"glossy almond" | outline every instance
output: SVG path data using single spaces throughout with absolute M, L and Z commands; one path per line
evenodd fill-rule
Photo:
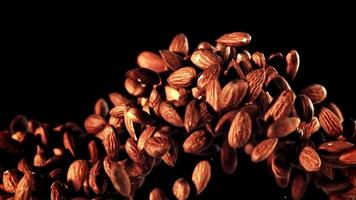
M 107 126 L 103 131 L 103 143 L 105 150 L 107 154 L 110 158 L 115 159 L 117 158 L 119 154 L 120 142 L 118 134 L 117 134 L 112 126 Z
M 141 53 L 140 53 L 137 58 L 137 64 L 142 68 L 146 68 L 153 71 L 157 73 L 160 73 L 168 70 L 168 69 L 163 60 L 161 57 L 154 53 L 149 51 L 145 51 Z
M 323 86 L 319 84 L 312 84 L 314 85 L 310 85 L 304 88 L 300 93 L 309 97 L 314 104 L 316 104 L 320 103 L 326 98 L 327 94 L 326 88 Z
M 181 33 L 175 36 L 171 42 L 169 47 L 169 51 L 180 53 L 184 55 L 187 55 L 189 51 L 189 46 L 188 39 L 185 34 Z
M 241 111 L 236 114 L 236 115 L 233 120 L 228 134 L 228 142 L 231 147 L 236 149 L 237 148 L 243 147 L 248 141 L 251 136 L 252 130 L 252 123 L 250 115 L 246 112 L 245 111 Z
M 185 111 L 184 122 L 184 126 L 186 130 L 188 133 L 195 129 L 199 126 L 200 117 L 200 109 L 199 104 L 196 100 L 192 100 L 187 106 Z
M 302 121 L 310 122 L 311 121 L 313 116 L 314 116 L 314 107 L 312 102 L 309 97 L 308 97 L 305 95 L 300 95 L 298 96 L 297 96 L 294 103 L 296 111 L 298 115 Z
M 356 149 L 352 149 L 350 150 L 349 150 L 340 155 L 339 159 L 342 163 L 350 165 L 355 165 L 356 163 Z
M 268 127 L 267 134 L 268 137 L 276 138 L 283 137 L 287 136 L 298 128 L 300 123 L 300 119 L 296 117 L 287 118 L 289 117 L 276 121 Z
M 105 158 L 103 164 L 105 172 L 109 178 L 116 191 L 117 191 L 122 195 L 126 197 L 130 196 L 131 190 L 131 183 L 128 175 L 123 166 L 115 162 L 108 158 Z
M 187 138 L 186 139 L 183 144 L 183 148 L 186 153 L 190 153 L 195 154 L 203 151 L 210 147 L 210 146 L 212 143 L 212 138 L 210 134 L 203 130 L 198 130 L 194 132 Z
M 183 178 L 180 178 L 175 181 L 173 186 L 172 191 L 175 197 L 179 200 L 184 200 L 188 199 L 188 198 L 190 194 L 190 186 L 188 182 Z
M 298 52 L 295 50 L 291 50 L 286 56 L 286 74 L 289 80 L 293 80 L 295 77 L 298 71 L 300 63 L 300 60 Z
M 149 196 L 149 200 L 168 200 L 168 199 L 166 195 L 160 188 L 155 188 L 150 192 Z
M 210 83 L 207 85 L 206 90 L 206 102 L 213 108 L 216 113 L 220 113 L 221 111 L 220 99 L 221 93 L 221 87 L 219 81 L 216 79 L 212 79 Z
M 158 158 L 158 157 L 162 157 L 165 153 L 167 153 L 170 147 L 170 142 L 167 138 L 159 137 L 152 137 L 146 141 L 144 147 L 145 150 L 150 156 Z
M 221 106 L 223 110 L 230 110 L 238 107 L 241 101 L 242 101 L 246 94 L 248 89 L 248 83 L 242 80 L 233 80 L 235 81 L 231 81 L 224 86 L 221 92 Z
M 192 181 L 194 184 L 196 188 L 197 194 L 198 195 L 205 189 L 208 184 L 210 180 L 211 174 L 211 167 L 208 161 L 204 160 L 202 161 L 200 161 L 195 167 L 192 174 Z
M 193 64 L 202 69 L 206 69 L 212 65 L 219 64 L 219 66 L 222 62 L 221 58 L 216 54 L 210 50 L 206 49 L 197 49 L 199 50 L 195 50 L 191 56 L 191 60 Z
M 305 134 L 303 134 L 305 138 L 309 138 L 313 133 L 317 132 L 320 128 L 320 124 L 318 118 L 314 116 L 314 118 L 313 116 L 310 122 L 301 122 L 299 127 L 303 132 Z
M 319 171 L 321 167 L 321 160 L 319 156 L 315 150 L 311 147 L 309 146 L 307 146 L 303 148 L 299 156 L 299 161 L 301 165 L 306 171 L 313 172 Z
M 196 72 L 194 68 L 190 67 L 184 67 L 179 69 L 174 72 L 168 77 L 167 81 L 169 85 L 175 88 L 179 88 L 186 87 L 192 84 L 196 76 Z
M 251 72 L 247 74 L 246 79 L 248 84 L 248 88 L 247 95 L 248 101 L 254 101 L 260 93 L 262 91 L 262 87 L 266 77 L 266 74 L 264 69 L 256 69 L 258 70 L 251 71 Z
M 204 70 L 198 78 L 197 81 L 197 86 L 202 89 L 205 89 L 207 85 L 211 82 L 211 80 L 218 78 L 220 74 L 221 70 L 221 65 L 219 64 L 214 64 L 209 67 L 205 69 Z
M 178 69 L 183 66 L 184 62 L 183 58 L 178 54 L 177 53 L 166 50 L 162 50 L 161 49 L 160 54 L 167 67 L 174 71 Z
M 277 145 L 278 141 L 278 139 L 276 138 L 271 138 L 264 140 L 257 145 L 253 150 L 251 154 L 251 160 L 256 163 L 260 162 L 268 158 L 273 152 Z
M 76 160 L 69 166 L 67 174 L 67 182 L 71 183 L 74 189 L 74 190 L 78 192 L 83 185 L 84 182 L 87 177 L 88 173 L 89 173 L 88 164 L 85 160 Z
M 107 124 L 104 118 L 99 115 L 91 115 L 85 120 L 84 125 L 84 126 L 87 132 L 91 134 L 95 134 L 101 131 L 105 128 L 106 124 Z
M 251 37 L 248 33 L 242 32 L 235 32 L 231 33 L 225 34 L 216 40 L 216 42 L 227 46 L 238 47 L 244 46 L 250 43 L 251 39 Z
M 340 119 L 329 109 L 325 107 L 322 107 L 318 116 L 321 127 L 325 130 L 326 133 L 332 136 L 336 136 L 340 135 L 343 131 L 343 128 Z
M 289 90 L 284 90 L 279 96 L 272 104 L 270 107 L 266 112 L 264 116 L 264 120 L 266 121 L 271 120 L 276 121 L 283 118 L 288 117 L 293 107 L 294 103 L 295 95 L 293 91 Z
M 181 118 L 179 114 L 176 110 L 174 106 L 166 102 L 161 102 L 159 106 L 159 112 L 161 116 L 161 117 L 169 123 L 177 127 L 182 127 L 184 126 L 184 122 L 182 118 Z
M 354 144 L 351 143 L 346 141 L 336 140 L 338 141 L 329 141 L 324 143 L 320 145 L 318 149 L 329 153 L 340 153 L 350 149 L 354 147 Z

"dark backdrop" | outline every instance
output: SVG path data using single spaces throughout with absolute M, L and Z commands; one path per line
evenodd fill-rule
M 223 33 L 237 31 L 245 31 L 252 35 L 251 51 L 258 49 L 267 54 L 276 51 L 287 52 L 292 48 L 297 49 L 301 57 L 301 66 L 294 87 L 297 91 L 307 84 L 320 83 L 327 87 L 329 99 L 337 103 L 347 116 L 356 117 L 356 107 L 354 94 L 355 88 L 353 68 L 355 50 L 347 48 L 355 45 L 355 31 L 349 28 L 354 21 L 347 13 L 335 14 L 333 9 L 321 13 L 322 15 L 311 13 L 305 15 L 304 11 L 264 12 L 257 18 L 254 13 L 228 12 L 222 15 L 215 13 L 206 17 L 201 13 L 185 13 L 183 17 L 168 13 L 147 12 L 135 19 L 131 15 L 137 15 L 138 9 L 129 14 L 112 12 L 110 16 L 104 11 L 99 13 L 92 11 L 88 13 L 74 12 L 54 12 L 8 15 L 5 19 L 1 39 L 0 96 L 0 129 L 6 128 L 13 117 L 18 114 L 24 114 L 29 117 L 56 124 L 71 121 L 81 124 L 85 117 L 92 112 L 95 101 L 101 97 L 107 98 L 107 93 L 123 90 L 123 73 L 128 69 L 136 66 L 136 57 L 140 51 L 167 49 L 171 39 L 176 33 L 184 32 L 188 36 L 191 49 L 204 40 L 212 42 Z M 206 191 L 202 194 L 201 199 L 208 199 L 218 194 L 225 199 L 259 199 L 263 197 L 274 199 L 285 199 L 288 194 L 288 190 L 279 190 L 275 185 L 272 177 L 266 172 L 264 164 L 253 165 L 241 154 L 238 170 L 233 176 L 223 175 L 218 165 L 214 165 L 213 178 Z M 184 174 L 189 179 L 193 167 L 181 161 L 178 165 L 183 168 L 174 174 L 172 169 L 161 168 L 147 178 L 146 186 L 139 193 L 139 199 L 145 199 L 149 191 L 155 186 L 160 186 L 169 192 L 173 180 Z M 305 199 L 325 198 L 318 190 L 309 190 Z M 211 162 L 218 163 L 218 159 Z

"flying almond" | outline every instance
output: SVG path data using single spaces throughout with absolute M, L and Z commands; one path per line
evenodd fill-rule
M 343 131 L 343 128 L 340 119 L 329 109 L 325 107 L 322 107 L 319 114 L 319 121 L 321 126 L 325 131 L 328 134 L 332 136 L 336 136 L 340 135 Z
M 264 140 L 257 145 L 253 150 L 251 154 L 251 160 L 256 163 L 260 162 L 268 158 L 273 152 L 277 145 L 278 141 L 278 139 L 276 138 L 269 138 L 265 140 Z
M 202 69 L 206 69 L 212 65 L 217 64 L 219 64 L 219 66 L 222 62 L 221 58 L 216 54 L 210 50 L 206 49 L 199 49 L 194 51 L 191 57 L 191 61 L 198 67 Z
M 268 127 L 267 132 L 267 136 L 271 138 L 275 138 L 284 137 L 288 135 L 297 129 L 300 123 L 300 119 L 296 117 L 287 118 L 289 117 L 276 121 Z
M 318 154 L 317 153 L 313 148 L 309 146 L 305 146 L 302 150 L 299 156 L 299 160 L 301 165 L 306 171 L 313 172 L 319 171 L 321 167 L 321 160 Z
M 235 32 L 231 33 L 225 34 L 216 40 L 216 42 L 227 46 L 238 47 L 244 46 L 250 43 L 251 39 L 251 37 L 248 33 L 240 32 Z
M 195 167 L 192 174 L 192 180 L 196 188 L 197 194 L 198 195 L 205 189 L 209 182 L 211 175 L 211 167 L 208 161 L 204 160 L 202 161 L 200 161 Z
M 236 149 L 242 147 L 247 143 L 250 138 L 252 130 L 252 123 L 250 115 L 246 112 L 245 111 L 241 111 L 236 114 L 236 115 L 233 120 L 228 134 L 228 142 L 231 147 Z

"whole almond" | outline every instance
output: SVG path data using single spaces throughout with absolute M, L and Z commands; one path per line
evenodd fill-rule
M 175 167 L 176 162 L 177 162 L 179 150 L 179 145 L 177 141 L 173 140 L 170 148 L 169 151 L 162 156 L 162 160 L 169 166 L 171 167 Z
M 289 80 L 293 80 L 295 77 L 297 73 L 299 68 L 300 60 L 298 52 L 295 50 L 291 50 L 286 56 L 286 74 L 289 79 Z
M 109 111 L 109 107 L 107 102 L 104 99 L 100 98 L 100 100 L 99 98 L 95 104 L 94 109 L 94 114 L 98 115 L 104 118 L 106 117 Z
M 226 133 L 229 131 L 231 124 L 238 111 L 239 110 L 233 110 L 226 113 L 220 118 L 215 127 L 214 133 L 216 134 L 214 135 L 218 135 Z
M 207 85 L 206 90 L 206 102 L 213 108 L 216 113 L 220 113 L 221 111 L 220 99 L 221 93 L 221 87 L 219 81 L 216 79 L 212 79 L 210 83 Z
M 153 120 L 150 115 L 146 112 L 142 110 L 135 107 L 131 107 L 125 114 L 130 120 L 136 123 L 141 124 L 152 124 L 153 122 Z
M 250 43 L 251 39 L 251 37 L 248 33 L 240 32 L 235 32 L 231 33 L 225 34 L 216 40 L 216 42 L 227 46 L 238 47 L 244 46 Z
M 247 95 L 248 101 L 254 101 L 260 93 L 262 91 L 262 87 L 266 77 L 266 74 L 264 69 L 256 69 L 256 70 L 249 72 L 246 77 L 246 80 L 248 84 L 248 88 Z
M 199 50 L 195 50 L 191 56 L 191 60 L 193 64 L 202 69 L 206 69 L 212 65 L 217 64 L 221 64 L 222 62 L 221 58 L 216 54 L 210 50 L 208 49 L 197 49 Z
M 178 178 L 174 183 L 172 190 L 175 197 L 179 200 L 184 200 L 188 199 L 188 198 L 190 194 L 190 186 L 188 182 L 183 178 Z
M 89 178 L 88 180 L 90 188 L 92 189 L 95 194 L 102 194 L 107 190 L 108 182 L 106 175 L 104 173 L 104 169 L 102 163 L 102 161 L 97 161 L 93 166 L 90 171 L 89 174 Z
M 185 34 L 181 33 L 175 36 L 171 42 L 169 47 L 169 51 L 180 53 L 184 55 L 187 55 L 189 51 L 189 45 L 188 40 Z
M 144 154 L 141 152 L 139 150 L 136 143 L 133 138 L 128 138 L 126 141 L 125 145 L 125 149 L 127 154 L 134 162 L 143 163 L 144 163 L 147 158 L 146 158 L 145 154 Z
M 200 109 L 199 104 L 196 100 L 192 100 L 187 106 L 185 111 L 184 122 L 184 126 L 187 132 L 190 133 L 190 132 L 198 127 L 200 118 Z
M 291 191 L 291 193 L 293 200 L 301 200 L 304 195 L 306 191 L 307 185 L 307 178 L 306 174 L 302 173 L 298 173 L 294 178 L 292 182 Z
M 117 191 L 124 196 L 127 197 L 130 195 L 131 191 L 131 183 L 128 175 L 123 166 L 117 163 L 116 163 L 108 158 L 105 158 L 103 164 L 105 172 L 108 176 L 110 179 L 112 184 Z
M 268 158 L 273 152 L 277 145 L 278 141 L 278 139 L 276 138 L 269 138 L 265 140 L 264 140 L 257 145 L 253 150 L 251 154 L 251 160 L 256 163 L 259 162 L 260 162 Z
M 104 130 L 103 131 L 103 144 L 105 148 L 105 150 L 107 154 L 110 158 L 115 159 L 117 158 L 119 154 L 120 142 L 118 134 L 117 134 L 112 126 L 106 126 Z
M 317 132 L 320 128 L 320 124 L 318 118 L 314 116 L 314 118 L 313 116 L 310 122 L 301 122 L 299 127 L 303 132 L 304 134 L 302 135 L 306 138 L 309 138 L 313 133 Z
M 356 163 L 356 149 L 353 149 L 349 150 L 345 152 L 340 155 L 339 159 L 342 163 L 350 165 L 355 165 Z
M 146 141 L 144 147 L 145 150 L 150 156 L 158 158 L 158 157 L 162 157 L 165 153 L 167 153 L 170 147 L 170 142 L 167 138 L 159 137 L 152 137 Z
M 335 103 L 332 102 L 328 104 L 327 107 L 328 108 L 338 117 L 341 122 L 345 121 L 344 120 L 344 117 L 342 111 L 340 109 Z
M 212 138 L 210 134 L 203 130 L 198 130 L 194 132 L 187 138 L 186 139 L 183 144 L 183 148 L 186 153 L 190 153 L 195 154 L 203 151 L 207 149 L 212 143 Z
M 149 196 L 149 200 L 168 200 L 168 199 L 164 192 L 159 188 L 155 188 L 150 192 Z
M 177 53 L 166 50 L 162 50 L 161 49 L 160 54 L 164 61 L 167 67 L 174 71 L 178 69 L 183 66 L 184 61 L 182 57 L 178 54 Z
M 223 110 L 230 110 L 238 107 L 241 101 L 242 101 L 246 94 L 248 89 L 248 83 L 242 80 L 233 80 L 224 86 L 221 92 L 221 106 Z
M 79 191 L 83 185 L 84 182 L 87 177 L 89 171 L 88 167 L 88 163 L 84 160 L 76 160 L 69 166 L 67 174 L 67 182 L 71 183 L 75 191 Z
M 320 145 L 318 149 L 329 153 L 340 153 L 350 149 L 354 147 L 354 144 L 350 143 L 350 142 L 338 140 L 339 141 L 329 141 L 324 143 Z
M 326 91 L 325 87 L 319 84 L 315 84 L 305 87 L 301 92 L 301 94 L 303 94 L 309 97 L 314 104 L 316 104 L 320 103 L 325 99 L 327 95 L 327 91 Z
M 268 127 L 267 134 L 268 137 L 278 138 L 280 137 L 284 137 L 288 135 L 294 131 L 298 128 L 300 123 L 300 119 L 296 117 L 287 118 L 289 117 L 276 121 Z
M 167 81 L 169 85 L 175 88 L 179 88 L 186 87 L 192 84 L 196 76 L 196 72 L 194 68 L 190 67 L 184 67 L 175 71 L 168 77 Z
M 269 109 L 266 112 L 264 116 L 264 120 L 266 121 L 271 120 L 276 121 L 283 118 L 288 117 L 293 107 L 294 103 L 295 95 L 293 91 L 289 90 L 284 90 L 279 96 L 271 105 Z
M 325 107 L 322 107 L 318 116 L 321 127 L 325 130 L 326 133 L 332 136 L 338 136 L 343 132 L 343 128 L 340 120 L 331 110 Z
M 242 147 L 247 143 L 250 138 L 252 131 L 252 123 L 250 115 L 246 112 L 245 111 L 241 111 L 236 114 L 236 115 L 233 120 L 230 127 L 228 135 L 228 142 L 231 147 L 236 149 Z
M 137 64 L 142 68 L 146 68 L 151 70 L 157 73 L 160 73 L 168 70 L 168 69 L 163 60 L 161 57 L 154 53 L 149 51 L 145 51 L 141 53 L 140 53 L 137 58 Z
M 297 96 L 294 103 L 296 111 L 298 115 L 302 121 L 310 122 L 311 121 L 313 116 L 314 116 L 314 107 L 312 102 L 307 96 L 303 95 L 298 95 L 300 96 Z
M 128 70 L 125 74 L 126 77 L 131 79 L 141 84 L 145 84 L 154 85 L 159 84 L 160 80 L 160 78 L 158 75 L 158 74 L 151 70 L 144 68 L 133 68 L 135 69 Z
M 144 148 L 144 146 L 146 142 L 153 134 L 156 130 L 156 127 L 152 126 L 148 126 L 141 134 L 138 140 L 137 145 L 139 151 L 142 151 Z
M 205 189 L 209 182 L 211 175 L 211 167 L 208 161 L 204 160 L 202 161 L 200 161 L 195 167 L 192 174 L 192 180 L 196 188 L 197 194 L 198 195 Z
M 321 167 L 321 160 L 319 156 L 315 150 L 311 147 L 309 146 L 307 146 L 303 148 L 299 156 L 299 160 L 301 165 L 306 171 L 313 172 L 319 171 Z
M 159 106 L 159 112 L 161 116 L 161 117 L 169 123 L 177 127 L 182 127 L 184 126 L 184 122 L 182 118 L 181 118 L 179 114 L 174 107 L 174 106 L 166 102 L 161 102 Z
M 257 51 L 253 53 L 251 58 L 257 66 L 262 67 L 260 68 L 265 68 L 266 66 L 266 60 L 265 55 L 261 52 Z
M 198 78 L 197 82 L 197 86 L 202 89 L 205 89 L 207 85 L 211 82 L 211 80 L 218 78 L 220 74 L 221 69 L 221 65 L 217 64 L 214 64 L 209 67 L 205 69 L 204 70 Z
M 99 115 L 91 115 L 85 120 L 84 125 L 84 126 L 87 132 L 91 134 L 96 134 L 104 129 L 106 125 L 106 122 L 104 118 Z
M 14 199 L 15 200 L 28 200 L 32 199 L 32 191 L 34 182 L 32 174 L 25 174 L 21 179 L 18 184 L 15 192 Z

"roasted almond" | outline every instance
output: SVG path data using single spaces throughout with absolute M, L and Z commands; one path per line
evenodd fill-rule
M 270 107 L 266 112 L 264 116 L 264 120 L 266 121 L 271 120 L 276 121 L 283 118 L 288 117 L 292 109 L 294 104 L 295 94 L 290 90 L 284 90 L 279 96 L 271 105 Z
M 168 70 L 168 69 L 163 60 L 161 57 L 154 53 L 149 51 L 145 51 L 141 53 L 140 53 L 137 58 L 137 64 L 142 68 L 146 68 L 153 71 L 157 73 L 160 73 Z
M 171 42 L 169 47 L 169 51 L 180 53 L 184 55 L 187 55 L 189 51 L 189 46 L 188 39 L 185 34 L 181 33 L 175 36 Z
M 264 69 L 258 69 L 253 71 L 252 71 L 246 75 L 246 79 L 248 84 L 248 88 L 247 95 L 248 101 L 254 101 L 260 93 L 262 91 L 262 87 L 266 77 L 266 74 Z
M 242 101 L 246 94 L 248 89 L 248 83 L 242 80 L 234 80 L 232 81 L 231 81 L 224 86 L 221 92 L 221 106 L 223 110 L 230 110 L 238 107 L 241 101 Z
M 175 88 L 181 88 L 186 87 L 192 84 L 196 76 L 196 72 L 194 68 L 190 67 L 184 67 L 175 71 L 168 77 L 167 81 L 169 85 Z
M 320 124 L 318 118 L 314 116 L 314 118 L 313 116 L 310 122 L 301 122 L 299 127 L 303 132 L 305 134 L 303 134 L 305 138 L 309 138 L 313 133 L 317 132 L 320 128 Z
M 105 158 L 103 164 L 105 172 L 111 181 L 112 184 L 116 190 L 117 191 L 122 195 L 126 197 L 130 196 L 131 190 L 131 183 L 128 175 L 123 166 L 115 162 L 108 158 Z
M 251 39 L 251 37 L 248 33 L 240 32 L 235 32 L 231 33 L 225 34 L 216 40 L 216 42 L 227 46 L 238 47 L 244 46 L 250 43 Z
M 174 183 L 172 190 L 175 197 L 179 200 L 184 200 L 188 199 L 188 198 L 190 194 L 190 186 L 188 182 L 183 178 L 178 178 Z
M 71 183 L 74 189 L 74 190 L 78 192 L 81 188 L 82 187 L 85 180 L 86 179 L 89 172 L 88 163 L 84 160 L 76 160 L 69 166 L 67 174 L 67 182 Z
M 273 138 L 277 138 L 284 137 L 288 135 L 294 131 L 298 128 L 300 123 L 300 119 L 296 117 L 291 117 L 289 118 L 287 117 L 274 122 L 274 123 L 269 126 L 267 132 L 267 136 Z
M 236 115 L 233 120 L 230 127 L 228 135 L 228 142 L 231 147 L 237 149 L 235 148 L 240 148 L 244 146 L 248 141 L 250 138 L 252 131 L 252 123 L 250 115 L 246 112 L 245 111 L 241 111 L 236 114 Z
M 326 91 L 325 87 L 319 84 L 312 84 L 314 85 L 310 85 L 304 88 L 300 93 L 309 97 L 314 104 L 316 104 L 320 103 L 325 99 L 327 95 L 327 91 Z
M 103 143 L 105 150 L 107 154 L 111 159 L 115 159 L 118 158 L 120 145 L 120 142 L 118 134 L 117 134 L 112 126 L 106 126 L 104 130 L 103 131 Z
M 276 147 L 278 142 L 278 139 L 276 138 L 270 138 L 265 140 L 264 140 L 257 145 L 253 150 L 251 154 L 251 160 L 256 163 L 259 162 L 260 162 L 266 159 L 272 154 Z
M 314 114 L 314 107 L 312 102 L 307 96 L 303 95 L 298 95 L 295 100 L 294 105 L 297 113 L 299 117 L 302 121 L 310 122 L 311 121 Z
M 325 107 L 322 107 L 318 116 L 321 127 L 325 130 L 326 133 L 332 136 L 338 136 L 343 132 L 343 128 L 340 120 L 331 110 Z
M 198 130 L 194 132 L 184 141 L 183 146 L 183 148 L 186 153 L 190 153 L 195 154 L 203 151 L 207 149 L 212 143 L 212 138 L 210 134 L 203 130 Z
M 353 149 L 349 150 L 345 152 L 340 155 L 339 159 L 342 163 L 350 165 L 355 165 L 356 163 L 356 149 Z
M 149 196 L 149 200 L 168 200 L 168 199 L 163 191 L 159 188 L 155 188 L 150 192 Z
M 207 85 L 206 90 L 206 102 L 213 108 L 216 113 L 220 114 L 221 110 L 220 100 L 221 92 L 221 87 L 219 81 L 216 79 L 212 79 L 210 83 Z
M 302 150 L 299 156 L 299 161 L 301 165 L 306 171 L 313 172 L 319 171 L 321 167 L 321 160 L 319 156 L 316 151 L 312 147 L 308 146 L 305 146 Z
M 165 153 L 167 153 L 170 148 L 170 142 L 167 138 L 159 137 L 152 137 L 146 141 L 144 147 L 145 150 L 150 156 L 158 158 L 158 157 L 162 157 Z
M 350 142 L 338 140 L 339 141 L 329 141 L 324 143 L 320 145 L 318 149 L 325 152 L 332 153 L 340 153 L 350 149 L 354 147 L 354 144 L 350 143 Z
M 166 50 L 162 50 L 161 49 L 160 54 L 164 61 L 167 67 L 174 71 L 180 68 L 184 63 L 184 61 L 182 57 L 178 54 L 174 52 Z
M 159 106 L 159 112 L 161 116 L 161 117 L 169 123 L 177 127 L 182 127 L 184 126 L 184 122 L 182 118 L 180 116 L 174 107 L 174 106 L 166 102 L 161 102 Z
M 286 56 L 286 74 L 289 80 L 293 80 L 295 77 L 298 71 L 300 63 L 300 60 L 298 52 L 295 50 L 291 50 Z
M 189 133 L 193 130 L 197 128 L 199 125 L 200 117 L 200 109 L 199 104 L 196 100 L 192 100 L 187 106 L 185 111 L 184 122 L 184 126 L 187 132 Z
M 205 69 L 204 70 L 198 78 L 197 81 L 197 86 L 202 89 L 205 89 L 207 85 L 211 82 L 211 80 L 218 78 L 220 74 L 221 69 L 221 65 L 219 64 L 214 64 L 209 67 Z
M 222 64 L 222 59 L 216 54 L 210 50 L 208 49 L 197 49 L 199 50 L 195 50 L 192 55 L 191 58 L 192 63 L 196 65 L 198 67 L 202 69 L 206 69 L 212 65 L 217 64 L 219 65 Z
M 202 161 L 200 161 L 195 167 L 192 174 L 192 180 L 196 188 L 197 194 L 198 195 L 205 189 L 209 182 L 211 175 L 211 167 L 208 161 L 204 160 Z

